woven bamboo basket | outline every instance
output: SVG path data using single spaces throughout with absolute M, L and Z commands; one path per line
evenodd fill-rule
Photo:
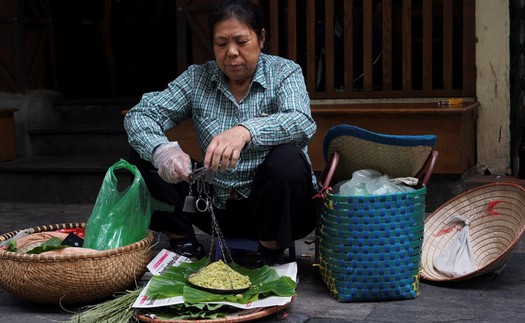
M 496 271 L 504 266 L 516 245 L 525 233 L 525 189 L 519 185 L 511 183 L 493 183 L 474 188 L 451 199 L 427 217 L 425 221 L 424 240 L 422 254 L 422 266 L 421 279 L 438 282 L 447 282 L 464 280 Z M 472 249 L 477 267 L 476 271 L 457 277 L 450 277 L 436 270 L 433 265 L 434 259 L 456 239 L 458 231 L 462 228 L 461 223 L 449 223 L 449 219 L 455 215 L 459 215 L 470 220 L 469 229 Z
M 0 286 L 11 294 L 30 301 L 51 304 L 79 304 L 107 298 L 116 292 L 122 291 L 133 286 L 140 277 L 145 273 L 146 267 L 151 257 L 151 246 L 154 237 L 150 232 L 147 237 L 135 243 L 117 248 L 85 254 L 49 255 L 29 254 L 0 250 Z M 85 227 L 85 223 L 65 223 L 40 226 L 28 229 L 32 233 Z M 0 242 L 5 241 L 16 235 L 20 231 L 15 231 L 0 235 Z

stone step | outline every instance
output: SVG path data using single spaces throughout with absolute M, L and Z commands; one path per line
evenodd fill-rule
M 91 203 L 95 202 L 103 182 L 104 177 L 108 170 L 120 158 L 112 157 L 71 157 L 65 158 L 33 157 L 17 159 L 12 161 L 0 163 L 0 202 L 33 202 L 66 203 Z M 125 189 L 130 183 L 130 173 L 124 170 L 115 171 L 119 185 L 119 189 Z
M 126 134 L 121 123 L 101 125 L 81 125 L 51 126 L 29 129 L 28 133 L 30 137 L 32 156 L 51 157 L 118 157 L 127 155 L 129 148 Z
M 123 99 L 77 100 L 67 100 L 54 102 L 53 111 L 55 115 L 55 123 L 63 125 L 89 125 L 112 124 L 122 124 L 123 119 L 122 112 L 124 110 L 129 110 L 140 100 L 132 98 L 121 98 Z
M 0 163 L 0 201 L 67 203 L 93 203 L 97 197 L 105 175 L 109 168 L 121 158 L 126 159 L 130 150 L 122 123 L 123 119 L 122 111 L 131 108 L 139 99 L 129 99 L 100 99 L 55 101 L 46 112 L 45 122 L 33 123 L 27 131 L 31 151 L 25 157 Z M 122 177 L 123 189 L 129 185 L 130 173 L 122 170 L 116 173 Z

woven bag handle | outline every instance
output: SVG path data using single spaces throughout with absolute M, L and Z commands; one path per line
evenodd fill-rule
M 338 151 L 334 151 L 330 156 L 326 165 L 319 179 L 319 189 L 321 192 L 327 189 L 330 185 L 330 183 L 334 174 L 340 159 L 340 155 Z M 416 176 L 421 184 L 426 186 L 433 172 L 434 167 L 438 157 L 438 150 L 433 149 L 430 153 L 427 159 L 422 167 L 416 175 Z
M 416 177 L 418 178 L 420 183 L 426 186 L 433 172 L 434 167 L 438 157 L 438 151 L 434 149 L 430 152 L 430 153 L 427 159 L 422 167 L 415 176 Z
M 340 159 L 340 155 L 338 151 L 334 151 L 330 156 L 326 165 L 319 179 L 320 189 L 321 192 L 329 188 L 330 184 L 331 181 L 336 169 Z

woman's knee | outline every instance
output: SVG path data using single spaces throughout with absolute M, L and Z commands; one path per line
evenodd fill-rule
M 273 148 L 266 158 L 264 167 L 266 167 L 268 172 L 273 176 L 278 176 L 284 179 L 291 179 L 303 176 L 310 176 L 310 165 L 302 150 L 297 146 L 290 144 L 283 144 Z

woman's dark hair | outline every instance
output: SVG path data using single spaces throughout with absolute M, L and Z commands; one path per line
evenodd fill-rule
M 258 38 L 261 39 L 263 27 L 262 26 L 262 17 L 257 5 L 250 0 L 226 0 L 219 3 L 211 12 L 209 18 L 209 30 L 211 39 L 213 40 L 214 28 L 216 24 L 226 19 L 235 18 L 242 22 L 255 32 Z

